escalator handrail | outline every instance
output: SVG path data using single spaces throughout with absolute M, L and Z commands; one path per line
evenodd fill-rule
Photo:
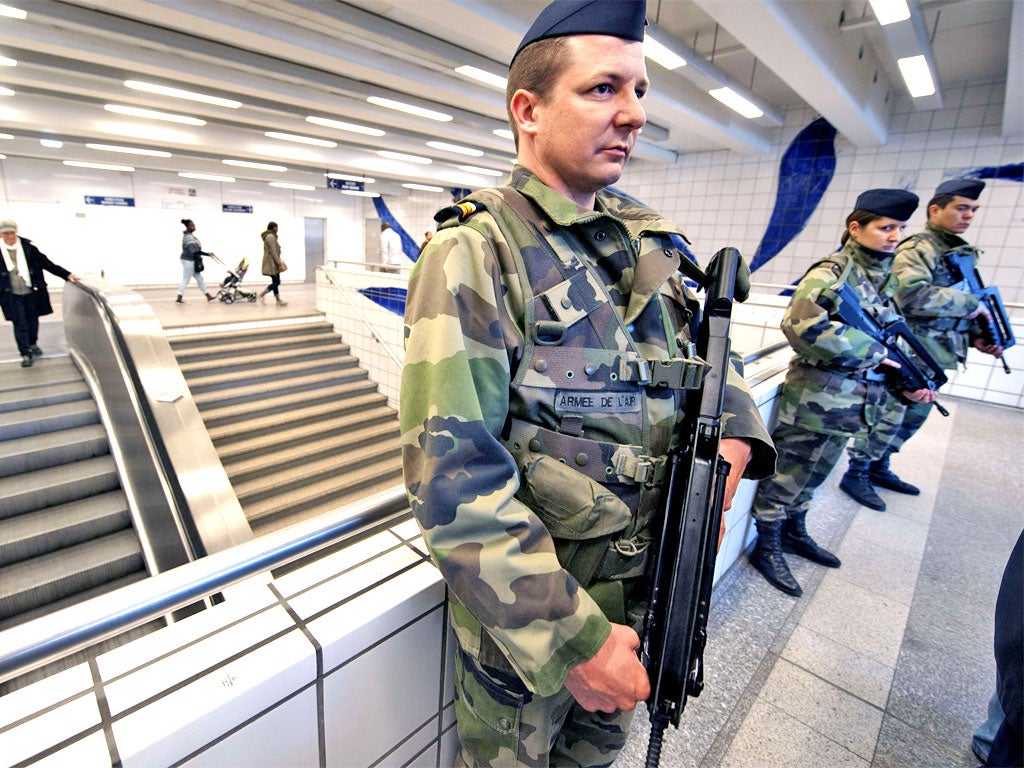
M 404 486 L 397 486 L 299 523 L 150 577 L 146 579 L 0 632 L 0 682 L 7 681 L 221 591 L 257 574 L 278 568 L 327 547 L 384 525 L 395 525 L 408 515 L 409 505 Z

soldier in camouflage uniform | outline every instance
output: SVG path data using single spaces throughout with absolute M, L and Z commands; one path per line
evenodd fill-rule
M 759 484 L 752 510 L 759 536 L 750 561 L 774 587 L 794 596 L 803 594 L 782 553 L 791 552 L 828 567 L 839 567 L 840 560 L 815 542 L 807 532 L 805 518 L 814 492 L 835 466 L 850 436 L 873 430 L 890 396 L 879 366 L 887 360 L 885 347 L 864 333 L 832 318 L 825 306 L 841 304 L 833 290 L 844 282 L 853 287 L 863 308 L 881 319 L 894 309 L 891 300 L 897 284 L 889 277 L 892 255 L 907 220 L 917 207 L 918 197 L 904 190 L 874 189 L 860 195 L 848 220 L 841 250 L 812 266 L 797 285 L 782 321 L 782 329 L 795 352 L 778 399 L 778 424 L 771 436 L 779 453 L 777 474 Z M 911 399 L 935 398 L 929 390 L 905 394 Z
M 959 278 L 943 255 L 955 251 L 973 253 L 976 264 L 980 251 L 960 236 L 968 229 L 979 206 L 977 202 L 986 184 L 978 179 L 951 179 L 940 184 L 928 206 L 928 219 L 924 230 L 899 243 L 891 272 L 898 281 L 896 301 L 909 326 L 935 360 L 949 371 L 965 363 L 969 345 L 996 357 L 1002 356 L 1002 347 L 983 341 L 980 322 L 992 322 L 987 309 L 974 295 L 961 289 Z M 901 493 L 916 495 L 921 493 L 917 487 L 902 480 L 889 468 L 890 458 L 923 424 L 932 409 L 929 403 L 916 403 L 885 413 L 880 427 L 867 438 L 856 440 L 850 448 L 851 461 L 856 451 L 860 459 L 870 459 L 868 478 L 874 485 Z
M 688 262 L 669 238 L 680 230 L 648 208 L 603 189 L 618 179 L 645 118 L 640 101 L 648 85 L 642 50 L 645 3 L 555 2 L 542 13 L 517 51 L 509 77 L 508 104 L 520 160 L 506 187 L 481 191 L 438 215 L 441 226 L 412 271 L 408 293 L 401 415 L 404 468 L 412 508 L 447 585 L 456 644 L 456 707 L 461 765 L 610 765 L 625 742 L 634 707 L 649 696 L 649 681 L 636 653 L 640 641 L 632 626 L 648 593 L 645 571 L 649 521 L 659 499 L 665 464 L 690 378 L 701 365 L 686 354 L 694 305 L 679 269 Z M 741 473 L 760 478 L 773 470 L 774 450 L 737 366 L 729 371 L 721 452 L 733 464 L 727 494 L 733 493 Z M 665 386 L 652 386 L 651 361 L 674 379 Z

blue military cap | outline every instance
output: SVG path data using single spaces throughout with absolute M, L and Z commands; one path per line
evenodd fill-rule
M 855 209 L 868 211 L 900 221 L 907 221 L 917 208 L 920 200 L 916 194 L 902 189 L 890 189 L 880 188 L 864 191 L 856 200 Z
M 958 178 L 942 182 L 937 188 L 935 192 L 935 196 L 946 195 L 951 195 L 964 197 L 973 200 L 977 200 L 985 187 L 985 182 L 979 179 L 967 178 Z
M 646 0 L 555 0 L 541 12 L 520 43 L 513 57 L 513 62 L 523 49 L 532 43 L 545 39 L 565 36 L 585 34 L 607 35 L 640 42 L 644 39 Z

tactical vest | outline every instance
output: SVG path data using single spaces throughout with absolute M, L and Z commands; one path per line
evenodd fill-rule
M 525 302 L 523 356 L 512 372 L 509 412 L 501 440 L 519 466 L 521 484 L 516 496 L 541 518 L 554 539 L 559 561 L 585 588 L 597 581 L 629 579 L 643 574 L 650 537 L 648 529 L 660 495 L 670 445 L 651 445 L 646 398 L 673 398 L 675 413 L 683 407 L 687 390 L 699 388 L 706 366 L 688 343 L 670 359 L 646 360 L 615 306 L 602 279 L 578 254 L 588 250 L 567 227 L 552 229 L 526 197 L 510 187 L 479 191 L 439 215 L 456 213 L 460 222 L 486 208 L 507 243 L 515 244 L 514 232 L 525 224 L 542 246 L 512 249 Z M 609 418 L 645 438 L 635 445 L 599 439 L 608 434 Z M 626 349 L 602 346 L 608 324 L 618 324 Z M 685 328 L 674 328 L 669 337 L 678 343 Z M 650 301 L 664 301 L 657 294 Z

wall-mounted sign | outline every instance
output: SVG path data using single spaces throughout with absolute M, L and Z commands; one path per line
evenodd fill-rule
M 114 206 L 125 207 L 135 207 L 135 199 L 130 197 L 98 196 L 84 195 L 85 204 L 94 205 Z
M 346 180 L 327 178 L 327 184 L 328 188 L 346 191 L 365 191 L 365 187 L 364 183 L 350 180 Z
M 249 214 L 253 213 L 253 206 L 249 205 L 222 204 L 222 212 L 229 213 L 245 213 Z

